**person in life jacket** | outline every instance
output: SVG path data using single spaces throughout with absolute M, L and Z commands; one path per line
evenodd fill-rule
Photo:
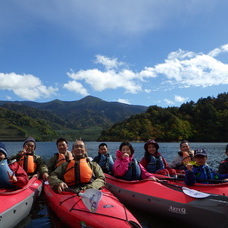
M 67 162 L 71 160 L 73 160 L 73 156 L 71 152 L 68 149 L 68 141 L 64 138 L 59 138 L 58 140 L 57 138 L 56 144 L 58 151 L 58 153 L 55 153 L 53 157 L 51 157 L 47 163 L 48 168 L 49 172 L 50 173 L 56 169 L 59 166 L 65 162 Z
M 186 185 L 191 186 L 195 184 L 196 182 L 200 183 L 204 183 L 206 184 L 211 182 L 208 180 L 228 180 L 228 174 L 220 174 L 216 172 L 206 164 L 207 160 L 207 154 L 205 150 L 203 149 L 198 149 L 194 151 L 194 164 L 191 162 L 187 164 L 186 165 L 186 169 L 185 180 L 184 180 Z
M 11 156 L 10 160 L 15 159 L 16 159 L 19 164 L 27 173 L 30 177 L 34 175 L 40 174 L 38 175 L 41 176 L 42 179 L 46 181 L 48 177 L 48 169 L 44 161 L 41 157 L 41 156 L 35 154 L 36 144 L 35 140 L 33 137 L 29 137 L 27 138 L 26 138 L 23 144 L 23 149 L 20 151 L 15 155 Z
M 145 150 L 144 157 L 141 159 L 140 163 L 148 172 L 153 173 L 164 175 L 168 176 L 177 177 L 177 174 L 175 169 L 171 169 L 163 156 L 158 152 L 159 146 L 154 140 L 149 140 L 144 144 L 144 148 Z
M 115 177 L 122 179 L 130 181 L 132 180 L 149 179 L 157 182 L 157 178 L 152 174 L 146 171 L 138 162 L 134 157 L 134 150 L 132 145 L 128 142 L 122 142 L 119 147 L 119 150 L 116 151 L 116 159 L 114 163 L 113 172 Z
M 98 156 L 97 156 L 92 160 L 95 162 L 100 165 L 104 173 L 106 173 L 112 175 L 112 171 L 114 163 L 112 155 L 108 153 L 108 147 L 106 143 L 101 143 L 98 148 Z
M 220 163 L 218 169 L 218 173 L 221 174 L 228 174 L 228 157 L 227 158 Z M 228 156 L 228 143 L 226 146 L 225 153 L 227 156 Z
M 27 184 L 29 180 L 28 176 L 24 169 L 15 161 L 12 161 L 10 162 L 7 157 L 7 151 L 4 143 L 0 142 L 0 188 L 8 188 L 12 189 L 17 188 L 22 188 L 27 185 Z
M 180 144 L 180 150 L 177 155 L 169 165 L 169 167 L 177 170 L 178 172 L 183 171 L 182 173 L 186 173 L 184 172 L 185 168 L 185 164 L 186 164 L 191 161 L 193 161 L 194 153 L 194 151 L 190 149 L 189 142 L 186 140 L 182 140 Z
M 100 166 L 95 162 L 89 160 L 88 157 L 85 145 L 82 140 L 77 140 L 72 146 L 72 152 L 74 159 L 70 161 L 64 163 L 57 167 L 50 175 L 48 179 L 49 183 L 53 190 L 59 193 L 65 190 L 68 186 L 78 192 L 83 190 L 92 188 L 94 189 L 98 189 L 102 188 L 105 184 L 105 177 L 103 172 Z

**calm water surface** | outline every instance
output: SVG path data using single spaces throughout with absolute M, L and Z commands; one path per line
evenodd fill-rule
M 32 212 L 24 221 L 19 224 L 16 228 L 36 228 L 65 227 L 64 224 L 61 225 L 57 218 L 53 216 L 50 218 L 47 206 L 45 200 L 42 195 L 39 200 L 35 206 Z M 132 208 L 128 208 L 135 216 L 139 221 L 144 228 L 179 227 L 183 227 L 187 228 L 187 224 L 181 224 L 177 221 L 173 221 L 163 218 L 151 215 L 144 212 L 138 211 Z M 224 152 L 227 143 L 190 143 L 191 149 L 203 148 L 207 151 L 208 155 L 208 164 L 212 167 L 216 169 L 220 161 L 226 157 Z M 41 155 L 46 161 L 53 156 L 53 154 L 57 152 L 55 142 L 37 142 L 36 154 Z M 175 157 L 179 149 L 179 143 L 159 143 L 159 152 L 164 156 L 168 163 Z M 16 154 L 22 147 L 23 142 L 5 142 L 9 155 Z M 95 157 L 97 154 L 97 149 L 100 142 L 86 142 L 87 150 L 90 157 Z M 135 150 L 135 156 L 137 160 L 141 159 L 144 153 L 143 147 L 144 143 L 132 143 Z M 120 144 L 119 142 L 106 142 L 109 148 L 109 152 L 115 157 L 115 152 L 118 148 Z M 69 142 L 69 149 L 71 149 L 73 142 Z

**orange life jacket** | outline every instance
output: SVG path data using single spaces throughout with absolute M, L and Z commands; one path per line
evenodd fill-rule
M 57 156 L 57 160 L 55 168 L 56 168 L 67 161 L 66 156 L 64 154 L 60 153 L 58 153 Z M 68 160 L 73 160 L 73 157 L 71 153 L 68 153 Z
M 70 186 L 73 185 L 83 184 L 90 183 L 91 181 L 93 172 L 88 163 L 86 158 L 83 158 L 78 161 L 72 160 L 68 163 L 64 176 L 64 180 L 66 184 Z
M 60 153 L 58 153 L 57 156 L 56 168 L 62 164 L 66 162 L 66 158 L 64 154 Z
M 18 162 L 21 167 L 28 173 L 26 174 L 34 174 L 36 171 L 37 166 L 34 160 L 35 160 L 35 159 L 34 155 L 25 155 L 27 156 L 22 156 L 19 160 Z

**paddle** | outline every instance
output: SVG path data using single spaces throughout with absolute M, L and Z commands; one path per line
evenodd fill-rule
M 157 181 L 160 183 L 166 186 L 173 187 L 181 189 L 183 193 L 191 197 L 196 198 L 205 198 L 211 195 L 211 194 L 206 193 L 191 189 L 189 189 L 189 188 L 176 185 L 169 183 L 165 181 Z
M 196 179 L 197 184 L 198 183 L 202 182 L 217 183 L 228 183 L 228 180 L 224 180 L 210 179 Z M 157 177 L 158 179 L 163 180 L 178 181 L 184 181 L 184 178 L 180 178 L 168 177 L 159 177 L 161 176 Z
M 89 211 L 94 212 L 92 213 L 96 212 L 97 208 L 98 208 L 98 204 L 102 196 L 102 192 L 96 189 L 88 189 L 83 192 L 79 192 L 69 188 L 66 188 L 65 191 L 72 192 L 76 194 L 81 197 L 83 202 Z

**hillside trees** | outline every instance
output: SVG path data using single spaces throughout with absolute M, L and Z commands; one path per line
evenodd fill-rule
M 34 136 L 37 140 L 37 141 L 44 140 L 50 140 L 56 137 L 57 133 L 51 129 L 51 128 L 45 121 L 37 119 L 37 120 L 25 115 L 20 114 L 13 111 L 8 110 L 4 108 L 0 108 L 0 129 L 1 138 L 6 140 L 13 139 L 11 140 L 24 138 L 30 135 Z
M 177 141 L 185 139 L 190 141 L 213 142 L 223 142 L 227 141 L 228 137 L 228 93 L 222 93 L 224 94 L 219 94 L 217 98 L 209 97 L 200 99 L 195 103 L 192 101 L 181 105 L 180 108 L 174 107 L 163 108 L 156 106 L 150 106 L 145 113 L 136 115 L 118 124 L 116 124 L 111 128 L 103 131 L 99 139 L 100 140 L 120 141 L 125 140 L 145 141 L 150 138 L 160 141 Z

